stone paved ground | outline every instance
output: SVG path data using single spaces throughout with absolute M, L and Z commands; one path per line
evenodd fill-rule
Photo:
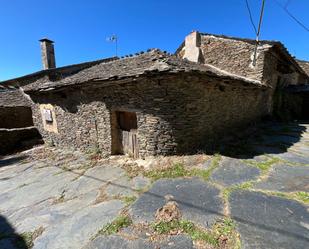
M 70 151 L 60 151 L 49 148 L 38 148 L 31 151 L 0 159 L 0 249 L 22 248 L 51 249 L 96 249 L 112 249 L 125 248 L 136 249 L 149 248 L 154 249 L 159 248 L 164 249 L 239 248 L 239 243 L 234 243 L 232 248 L 220 237 L 214 237 L 221 243 L 200 243 L 192 233 L 179 230 L 164 235 L 152 234 L 153 230 L 149 224 L 156 224 L 155 215 L 157 210 L 171 201 L 177 204 L 182 220 L 186 220 L 211 234 L 218 222 L 231 218 L 240 237 L 242 248 L 296 249 L 309 248 L 309 124 L 269 124 L 262 129 L 262 133 L 235 146 L 245 148 L 244 152 L 237 148 L 234 154 L 232 148 L 226 153 L 210 157 L 198 163 L 195 156 L 182 159 L 183 167 L 169 168 L 160 167 L 147 173 L 132 162 L 121 159 L 98 159 L 96 155 L 88 155 Z M 124 216 L 133 219 L 127 226 L 109 235 L 98 231 L 118 218 Z

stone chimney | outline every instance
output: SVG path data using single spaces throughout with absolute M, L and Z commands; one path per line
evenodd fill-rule
M 54 42 L 46 38 L 44 38 L 38 41 L 40 41 L 41 50 L 41 54 L 43 66 L 44 69 L 51 69 L 56 67 L 55 57 L 54 48 Z
M 202 62 L 202 55 L 200 47 L 201 43 L 201 37 L 199 33 L 200 32 L 194 31 L 185 37 L 185 53 L 183 58 L 185 58 L 193 62 Z

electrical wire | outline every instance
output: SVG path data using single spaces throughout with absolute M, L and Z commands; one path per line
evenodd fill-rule
M 255 24 L 254 23 L 251 11 L 248 0 L 245 0 L 247 9 L 249 14 L 251 24 L 254 30 L 256 35 L 257 35 L 258 32 Z
M 290 3 L 291 1 L 292 0 L 287 0 L 287 1 L 284 7 L 286 9 Z
M 288 5 L 290 1 L 289 0 L 285 6 L 283 6 L 278 0 L 274 0 L 276 4 L 282 8 L 290 17 L 304 29 L 308 32 L 309 32 L 309 28 L 299 20 L 287 9 L 287 5 Z

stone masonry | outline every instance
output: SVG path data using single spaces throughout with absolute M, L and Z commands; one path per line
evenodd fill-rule
M 180 75 L 143 78 L 138 81 L 124 84 L 114 84 L 103 88 L 89 87 L 71 88 L 57 92 L 47 94 L 32 95 L 32 99 L 37 103 L 34 109 L 34 121 L 44 138 L 51 143 L 62 146 L 71 146 L 85 150 L 98 145 L 105 153 L 112 154 L 112 136 L 111 131 L 113 122 L 111 118 L 114 111 L 131 111 L 137 113 L 138 127 L 138 141 L 140 149 L 140 156 L 146 156 L 162 154 L 190 153 L 202 148 L 206 145 L 210 145 L 218 138 L 233 133 L 234 129 L 242 127 L 249 123 L 254 122 L 267 113 L 264 103 L 267 96 L 264 88 L 246 87 L 226 81 L 223 86 L 221 80 L 202 79 L 195 75 L 178 74 Z M 40 104 L 50 103 L 54 109 L 58 130 L 57 132 L 49 132 L 43 129 Z

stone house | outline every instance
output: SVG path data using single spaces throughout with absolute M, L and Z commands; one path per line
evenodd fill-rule
M 252 60 L 252 52 L 255 46 L 252 40 L 204 34 L 193 32 L 187 36 L 185 41 L 173 55 L 154 49 L 123 58 L 113 58 L 57 68 L 55 62 L 53 42 L 47 39 L 41 40 L 42 58 L 44 70 L 2 83 L 17 87 L 32 100 L 33 119 L 45 141 L 58 146 L 66 146 L 86 150 L 100 149 L 108 155 L 119 154 L 129 154 L 137 158 L 156 155 L 163 155 L 193 153 L 200 149 L 213 145 L 221 139 L 235 133 L 266 116 L 272 115 L 275 109 L 274 98 L 277 89 L 302 86 L 308 82 L 308 76 L 304 70 L 279 42 L 262 41 L 258 48 L 256 64 Z M 298 103 L 298 107 L 303 108 L 303 96 Z
M 34 126 L 32 118 L 31 101 L 26 98 L 20 90 L 4 89 L 4 88 L 0 90 L 0 154 L 1 155 L 8 153 L 14 150 L 22 147 L 29 146 L 35 144 L 39 142 L 40 136 L 37 130 Z
M 256 60 L 254 60 L 254 53 L 256 44 L 255 40 L 203 33 L 194 31 L 187 36 L 185 40 L 177 50 L 176 53 L 180 58 L 185 58 L 191 61 L 214 66 L 230 73 L 242 76 L 259 81 L 264 84 L 269 86 L 269 96 L 267 104 L 270 115 L 277 114 L 280 116 L 289 116 L 287 108 L 294 114 L 303 112 L 306 108 L 306 98 L 301 98 L 295 101 L 299 104 L 297 106 L 293 105 L 294 101 L 286 101 L 290 97 L 286 93 L 285 88 L 293 85 L 297 85 L 301 87 L 309 83 L 309 76 L 308 72 L 309 64 L 303 61 L 299 61 L 292 57 L 282 43 L 277 41 L 261 41 L 257 47 Z
M 84 150 L 98 148 L 107 154 L 130 154 L 136 157 L 143 157 L 155 155 L 162 155 L 192 153 L 211 145 L 220 138 L 233 133 L 266 115 L 268 111 L 265 105 L 268 87 L 259 81 L 219 70 L 212 66 L 203 65 L 185 60 L 159 50 L 155 49 L 124 58 L 117 58 L 59 68 L 48 68 L 40 72 L 19 78 L 10 80 L 10 84 L 20 87 L 33 101 L 33 112 L 34 122 L 46 142 L 61 146 L 75 147 Z M 47 46 L 52 46 L 51 42 L 46 40 Z M 41 53 L 53 57 L 53 53 Z

